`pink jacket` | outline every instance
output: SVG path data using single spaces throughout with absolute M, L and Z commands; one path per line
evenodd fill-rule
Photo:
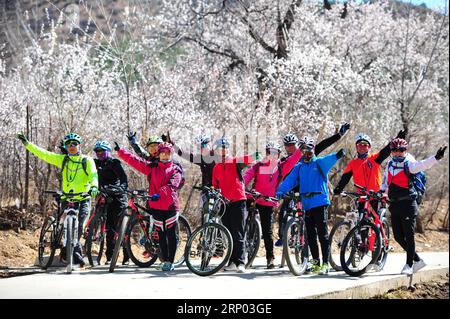
M 178 166 L 172 162 L 164 163 L 158 161 L 157 166 L 151 165 L 153 163 L 139 157 L 124 149 L 120 149 L 118 152 L 118 156 L 129 165 L 136 169 L 138 171 L 146 175 L 149 182 L 149 195 L 160 194 L 160 199 L 156 201 L 149 201 L 148 203 L 150 208 L 169 211 L 179 211 L 179 199 L 176 191 L 180 185 L 181 179 L 181 173 Z
M 283 161 L 270 162 L 266 160 L 261 161 L 252 166 L 244 175 L 244 182 L 246 187 L 254 178 L 253 189 L 258 192 L 266 196 L 275 197 L 276 191 L 280 183 L 298 162 L 301 157 L 301 152 L 299 148 L 293 154 L 289 156 Z M 277 207 L 279 202 L 274 202 L 268 201 L 262 198 L 258 198 L 256 203 L 263 206 L 272 206 Z M 280 176 L 280 168 L 281 170 L 281 179 Z

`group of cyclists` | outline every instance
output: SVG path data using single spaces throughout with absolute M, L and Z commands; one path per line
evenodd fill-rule
M 120 160 L 146 176 L 148 183 L 148 199 L 147 207 L 153 218 L 161 250 L 160 267 L 163 271 L 173 271 L 177 243 L 176 230 L 180 207 L 179 189 L 184 185 L 184 175 L 182 165 L 173 159 L 175 153 L 184 159 L 201 167 L 202 185 L 215 188 L 229 201 L 221 222 L 231 233 L 233 244 L 232 254 L 225 271 L 245 272 L 245 227 L 247 212 L 247 187 L 267 197 L 281 198 L 290 191 L 298 192 L 305 215 L 307 241 L 312 258 L 308 271 L 324 275 L 330 271 L 329 259 L 330 245 L 327 224 L 331 193 L 340 194 L 352 178 L 354 183 L 374 192 L 386 193 L 389 198 L 393 233 L 395 239 L 407 253 L 406 263 L 401 273 L 410 275 L 427 265 L 416 253 L 414 236 L 416 219 L 418 214 L 417 193 L 412 184 L 412 175 L 432 167 L 445 155 L 446 146 L 439 148 L 436 154 L 422 161 L 416 161 L 408 151 L 406 132 L 402 130 L 377 153 L 371 153 L 372 140 L 367 134 L 357 134 L 355 141 L 357 156 L 349 162 L 334 191 L 329 189 L 328 174 L 331 168 L 346 155 L 344 149 L 319 157 L 323 151 L 341 139 L 350 130 L 350 124 L 344 123 L 335 134 L 317 143 L 309 137 L 299 138 L 290 132 L 282 139 L 287 156 L 281 157 L 282 146 L 275 141 L 268 142 L 265 147 L 265 154 L 255 153 L 236 157 L 230 156 L 230 144 L 226 136 L 213 141 L 206 135 L 197 137 L 198 153 L 186 152 L 167 135 L 149 137 L 145 149 L 136 140 L 136 133 L 130 132 L 127 137 L 135 153 L 122 147 L 116 141 L 113 146 L 105 140 L 97 141 L 93 148 L 96 159 L 81 153 L 82 138 L 78 134 L 69 133 L 63 139 L 60 153 L 50 152 L 30 142 L 22 132 L 17 135 L 27 150 L 46 162 L 61 169 L 62 175 L 62 192 L 67 193 L 89 193 L 93 199 L 99 192 L 99 188 L 111 185 L 122 190 L 108 203 L 107 212 L 106 263 L 110 261 L 113 253 L 115 233 L 121 213 L 127 206 L 128 179 Z M 284 217 L 290 203 L 285 200 L 281 204 L 261 198 L 255 200 L 260 217 L 268 270 L 275 267 L 274 246 L 281 246 Z M 91 200 L 83 198 L 76 202 L 79 212 L 79 237 L 83 234 L 82 227 L 90 212 Z M 274 244 L 272 229 L 274 209 L 279 206 L 278 239 Z M 80 240 L 74 250 L 74 261 L 84 268 L 83 253 Z M 201 194 L 202 207 L 207 207 L 207 192 Z M 129 256 L 124 248 L 123 264 L 129 264 Z M 382 163 L 391 156 L 383 175 Z M 114 149 L 117 153 L 118 159 L 111 157 Z M 320 243 L 322 258 L 320 258 L 317 238 Z M 378 202 L 372 201 L 374 209 Z

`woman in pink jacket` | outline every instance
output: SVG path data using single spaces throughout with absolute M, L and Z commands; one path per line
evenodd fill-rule
M 182 176 L 179 166 L 175 165 L 172 161 L 172 155 L 174 150 L 172 145 L 168 143 L 161 143 L 158 147 L 158 151 L 159 161 L 155 162 L 148 161 L 133 154 L 127 150 L 121 148 L 116 144 L 115 149 L 122 160 L 140 172 L 146 175 L 149 182 L 149 192 L 150 200 L 148 204 L 155 223 L 158 234 L 161 251 L 164 259 L 162 265 L 162 271 L 172 271 L 174 268 L 173 264 L 177 245 L 175 232 L 179 213 L 179 200 L 177 190 L 181 182 Z

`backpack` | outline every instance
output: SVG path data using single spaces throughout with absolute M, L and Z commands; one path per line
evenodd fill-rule
M 182 167 L 181 163 L 177 162 L 172 162 L 176 165 L 177 165 L 180 170 L 181 175 L 181 179 L 178 189 L 179 191 L 185 184 L 185 176 L 184 171 Z
M 410 173 L 408 165 L 408 161 L 404 161 L 404 167 L 405 173 L 408 177 L 409 181 L 409 188 L 413 190 L 416 195 L 417 193 L 416 200 L 417 204 L 420 205 L 422 201 L 424 193 L 426 189 L 426 183 L 427 181 L 425 173 L 421 171 L 415 174 Z
M 89 175 L 87 171 L 87 159 L 86 157 L 82 157 L 82 161 L 81 162 L 83 170 L 88 177 Z M 69 156 L 65 156 L 64 161 L 63 159 L 62 165 L 61 172 L 63 172 L 65 167 L 65 166 L 70 159 Z

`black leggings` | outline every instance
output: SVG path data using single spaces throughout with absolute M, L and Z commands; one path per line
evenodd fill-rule
M 265 206 L 256 204 L 256 208 L 258 209 L 260 217 L 262 230 L 262 234 L 264 241 L 266 253 L 266 259 L 268 260 L 274 258 L 274 253 L 272 233 L 272 226 L 273 206 Z
M 313 208 L 307 211 L 305 215 L 305 220 L 308 242 L 312 257 L 320 263 L 319 254 L 319 249 L 317 243 L 317 235 L 319 238 L 322 253 L 323 263 L 328 263 L 329 251 L 329 237 L 327 225 L 328 215 L 327 209 L 328 205 Z
M 418 213 L 418 207 L 415 200 L 402 200 L 404 201 L 392 202 L 390 205 L 389 209 L 391 213 L 391 220 L 394 238 L 407 253 L 407 264 L 412 267 L 414 261 L 418 261 L 421 260 L 415 250 L 415 241 L 414 236 L 415 232 L 416 220 Z
M 106 250 L 105 254 L 108 261 L 111 259 L 113 254 L 115 243 L 115 234 L 119 232 L 121 226 L 120 224 L 122 220 L 120 213 L 125 209 L 127 205 L 126 201 L 120 200 L 116 198 L 113 198 L 112 202 L 107 204 L 106 211 L 107 211 L 106 226 Z M 123 261 L 128 261 L 129 259 L 128 253 L 124 244 L 123 249 Z
M 168 262 L 173 263 L 175 257 L 177 246 L 176 229 L 178 226 L 178 216 L 176 211 L 167 211 L 152 209 L 151 213 L 154 219 L 158 235 L 158 239 L 161 251 L 163 258 L 163 262 Z
M 234 202 L 228 205 L 224 214 L 222 218 L 223 225 L 230 231 L 232 237 L 233 243 L 233 250 L 230 259 L 230 263 L 232 262 L 238 265 L 245 264 L 245 224 L 247 216 L 246 203 L 245 199 L 240 201 Z

